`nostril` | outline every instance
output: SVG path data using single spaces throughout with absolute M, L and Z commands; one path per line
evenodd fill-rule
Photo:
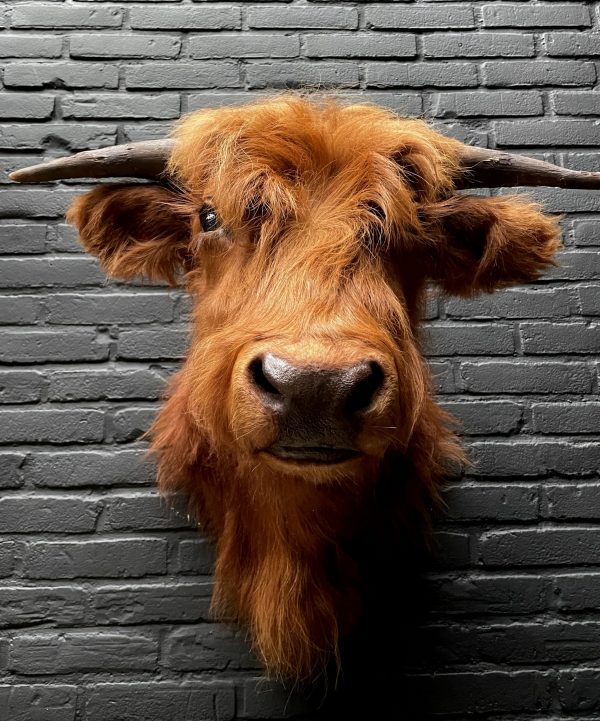
M 357 378 L 349 393 L 346 403 L 345 411 L 350 415 L 365 411 L 371 406 L 384 383 L 385 375 L 383 369 L 380 364 L 375 361 L 371 361 L 363 364 L 357 374 Z
M 254 384 L 263 391 L 272 395 L 280 395 L 280 391 L 270 382 L 265 373 L 262 357 L 257 357 L 249 364 L 249 374 Z

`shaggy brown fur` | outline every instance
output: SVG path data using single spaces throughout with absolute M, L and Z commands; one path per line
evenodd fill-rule
M 76 201 L 69 214 L 86 248 L 97 255 L 109 274 L 127 278 L 140 273 L 174 282 L 180 276 L 194 300 L 193 336 L 187 360 L 171 384 L 169 397 L 153 428 L 153 448 L 159 458 L 159 483 L 163 491 L 184 490 L 202 527 L 217 543 L 214 607 L 222 617 L 237 619 L 248 627 L 255 650 L 271 673 L 302 680 L 318 672 L 338 653 L 338 642 L 361 614 L 361 570 L 351 549 L 353 540 L 376 529 L 391 509 L 402 528 L 427 529 L 446 463 L 463 458 L 446 416 L 432 400 L 427 370 L 416 339 L 425 282 L 435 280 L 448 292 L 466 295 L 536 278 L 551 261 L 558 244 L 558 225 L 532 204 L 514 197 L 490 198 L 452 194 L 458 145 L 417 120 L 400 119 L 383 109 L 287 96 L 247 106 L 197 112 L 184 118 L 175 133 L 179 143 L 169 166 L 175 189 L 157 186 L 101 186 Z M 261 452 L 275 440 L 276 428 L 248 382 L 248 363 L 268 351 L 306 365 L 345 366 L 374 357 L 386 371 L 385 387 L 367 416 L 358 441 L 363 456 L 338 465 L 301 467 Z M 220 230 L 202 233 L 197 211 L 209 202 L 223 220 Z

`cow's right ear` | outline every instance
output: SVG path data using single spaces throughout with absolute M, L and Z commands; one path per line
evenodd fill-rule
M 165 280 L 175 286 L 179 270 L 185 265 L 191 233 L 190 218 L 176 193 L 160 185 L 106 185 L 97 187 L 90 192 L 76 199 L 67 214 L 67 220 L 77 227 L 81 241 L 86 250 L 98 257 L 103 268 L 109 275 L 129 279 L 140 274 L 152 280 Z

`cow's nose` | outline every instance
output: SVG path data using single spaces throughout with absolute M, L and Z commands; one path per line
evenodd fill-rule
M 353 448 L 355 436 L 362 426 L 364 415 L 374 403 L 384 383 L 384 372 L 378 361 L 366 360 L 350 366 L 335 368 L 313 364 L 301 366 L 267 352 L 250 363 L 250 378 L 263 403 L 273 414 L 278 424 L 280 436 L 279 443 L 285 447 L 320 448 Z

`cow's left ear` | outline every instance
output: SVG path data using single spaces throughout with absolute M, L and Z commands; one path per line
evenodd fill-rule
M 446 292 L 466 296 L 536 279 L 553 261 L 554 255 L 560 245 L 560 231 L 557 219 L 543 214 L 538 205 L 513 196 L 487 198 L 478 196 L 456 195 L 444 201 L 423 206 L 420 212 L 421 221 L 427 237 L 424 260 L 426 273 L 433 280 L 439 283 Z
M 167 188 L 157 185 L 113 185 L 99 186 L 75 200 L 68 212 L 66 219 L 77 227 L 81 241 L 87 251 L 97 256 L 103 268 L 109 275 L 127 279 L 140 274 L 154 280 L 166 281 L 175 286 L 178 272 L 185 265 L 191 233 L 190 215 L 184 211 L 179 195 Z

